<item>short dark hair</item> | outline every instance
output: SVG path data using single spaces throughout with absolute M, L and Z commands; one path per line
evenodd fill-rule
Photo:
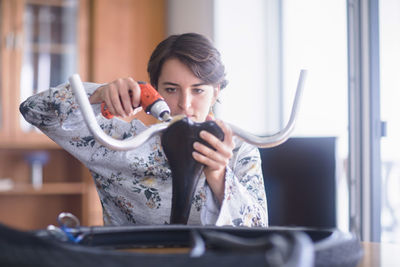
M 156 89 L 158 85 L 158 81 L 162 68 L 165 61 L 172 58 L 176 58 L 188 67 L 192 71 L 195 76 L 204 82 L 215 86 L 219 85 L 221 89 L 225 88 L 228 83 L 226 79 L 225 68 L 221 60 L 221 57 L 219 52 L 213 45 L 210 40 L 202 35 L 195 33 L 187 33 L 179 35 L 172 35 L 167 38 L 158 45 L 153 52 L 148 63 L 148 67 L 147 70 L 150 77 L 150 82 Z

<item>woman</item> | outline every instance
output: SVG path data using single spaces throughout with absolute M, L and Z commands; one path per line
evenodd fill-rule
M 21 106 L 20 110 L 26 120 L 39 128 L 52 139 L 76 157 L 88 167 L 92 174 L 101 200 L 105 225 L 146 224 L 162 224 L 169 223 L 171 200 L 172 180 L 168 162 L 162 150 L 159 136 L 153 137 L 140 147 L 131 151 L 112 151 L 97 143 L 86 127 L 69 85 L 65 84 L 28 98 Z M 193 158 L 204 165 L 204 173 L 197 187 L 193 201 L 188 224 L 265 226 L 268 224 L 265 192 L 258 149 L 233 137 L 230 128 L 221 121 L 216 121 L 226 135 L 223 142 L 208 132 L 202 131 L 200 137 L 210 144 L 214 150 L 195 141 Z M 171 115 L 185 115 L 194 121 L 201 122 L 212 118 L 211 110 L 217 99 L 219 93 L 226 85 L 224 66 L 221 61 L 219 53 L 212 45 L 210 41 L 201 35 L 191 33 L 170 36 L 156 47 L 147 66 L 151 83 L 163 97 L 171 109 Z M 100 126 L 111 136 L 123 139 L 136 135 L 155 122 L 154 118 L 144 113 L 139 106 L 140 98 L 140 88 L 134 78 L 123 78 L 101 86 L 87 82 L 85 86 Z M 104 102 L 112 114 L 118 116 L 107 120 L 101 114 L 99 105 Z

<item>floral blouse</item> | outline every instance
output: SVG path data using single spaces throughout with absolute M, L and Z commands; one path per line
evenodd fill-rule
M 103 209 L 103 217 L 105 225 L 150 224 L 168 224 L 170 216 L 172 192 L 172 180 L 170 168 L 161 145 L 160 136 L 154 136 L 138 148 L 128 151 L 114 151 L 107 148 L 97 142 L 89 131 L 68 83 L 59 86 L 29 97 L 20 107 L 20 111 L 27 121 L 37 127 L 53 140 L 83 163 L 90 171 L 94 179 Z M 267 206 L 259 153 L 258 149 L 234 137 L 236 146 L 233 151 L 233 155 L 226 169 L 224 198 L 222 204 L 218 203 L 206 181 L 204 174 L 200 178 L 192 203 L 188 224 L 214 225 L 255 226 L 268 226 Z M 137 120 L 126 122 L 117 118 L 107 119 L 100 113 L 100 104 L 93 104 L 93 109 L 100 127 L 109 135 L 115 138 L 122 139 L 129 138 L 136 135 L 147 128 L 141 121 Z M 83 83 L 89 97 L 100 85 L 92 83 Z

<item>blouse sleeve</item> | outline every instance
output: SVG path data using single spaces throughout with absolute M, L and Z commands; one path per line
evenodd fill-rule
M 239 140 L 237 143 L 241 144 L 234 149 L 234 156 L 226 169 L 224 199 L 220 206 L 213 195 L 209 185 L 205 189 L 206 197 L 205 206 L 202 211 L 201 217 L 202 219 L 202 224 L 228 225 L 239 226 L 268 226 L 268 220 L 267 205 L 259 150 L 255 147 Z
M 87 163 L 91 154 L 91 149 L 93 149 L 96 143 L 83 120 L 80 110 L 71 89 L 69 84 L 63 84 L 39 93 L 30 97 L 20 105 L 20 112 L 27 121 L 38 128 L 51 139 L 76 157 L 84 163 Z M 100 85 L 99 84 L 89 83 L 84 83 L 85 89 L 89 97 Z M 100 105 L 96 104 L 92 106 L 96 114 L 100 114 Z M 85 146 L 84 150 L 79 148 Z

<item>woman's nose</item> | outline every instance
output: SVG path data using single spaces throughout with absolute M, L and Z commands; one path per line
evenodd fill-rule
M 179 100 L 179 106 L 182 110 L 186 110 L 190 108 L 191 106 L 191 98 L 189 94 L 182 94 Z

